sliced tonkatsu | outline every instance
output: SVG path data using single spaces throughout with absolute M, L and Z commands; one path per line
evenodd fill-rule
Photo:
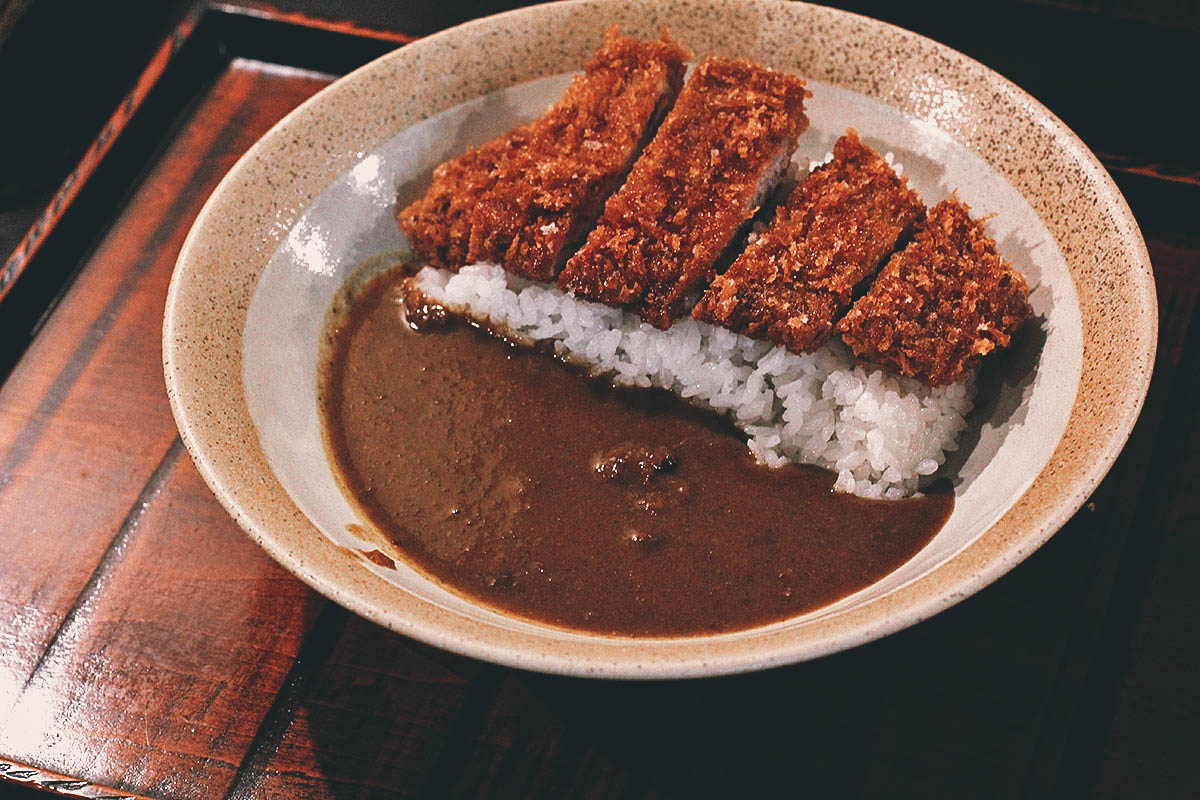
M 795 188 L 765 230 L 742 253 L 727 271 L 716 278 L 693 310 L 693 317 L 757 338 L 771 340 L 799 353 L 815 350 L 829 338 L 835 322 L 849 308 L 856 285 L 871 276 L 924 216 L 924 204 L 877 152 L 862 143 L 852 129 L 834 145 L 832 161 L 817 168 Z
M 809 124 L 802 105 L 809 94 L 798 77 L 763 68 L 746 60 L 709 58 L 696 68 L 652 141 L 635 163 L 623 187 L 606 202 L 601 219 L 580 250 L 568 262 L 558 281 L 562 288 L 584 298 L 628 307 L 662 330 L 685 311 L 685 299 L 714 277 L 716 262 L 783 173 L 799 135 Z
M 549 280 L 556 276 L 571 249 L 592 227 L 607 197 L 615 190 L 679 92 L 690 53 L 672 41 L 664 29 L 656 42 L 623 37 L 615 26 L 607 30 L 604 46 L 586 65 L 584 74 L 574 80 L 558 103 L 528 127 L 522 146 L 509 149 L 493 170 L 494 185 L 481 198 L 473 212 L 467 262 L 497 262 L 511 272 L 530 279 Z
M 424 196 L 396 213 L 398 224 L 408 237 L 411 250 L 435 266 L 456 268 L 466 264 L 473 212 L 479 201 L 495 182 L 495 169 L 505 153 L 520 148 L 528 138 L 527 126 L 522 126 L 455 159 L 442 163 L 434 170 L 431 185 Z
M 1012 336 L 1031 313 L 1028 298 L 1029 291 L 1025 279 L 999 256 L 994 240 L 985 234 L 983 221 L 971 219 L 967 205 L 952 198 L 935 205 L 908 246 L 889 260 L 867 293 L 857 301 L 836 328 L 859 359 L 920 380 L 935 387 L 961 381 L 982 356 L 1007 346 Z
M 497 261 L 516 274 L 541 280 L 553 279 L 573 244 L 581 239 L 671 103 L 679 90 L 689 53 L 671 40 L 664 30 L 658 41 L 644 41 L 622 36 L 615 26 L 606 31 L 604 44 L 558 101 L 543 116 L 436 168 L 427 194 L 396 214 L 413 250 L 435 265 L 453 267 L 476 261 Z

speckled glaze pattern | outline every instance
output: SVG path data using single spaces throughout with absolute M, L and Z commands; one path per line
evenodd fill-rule
M 176 419 L 194 462 L 221 502 L 258 543 L 296 575 L 332 599 L 393 630 L 468 655 L 529 669 L 605 677 L 679 677 L 744 671 L 803 660 L 863 643 L 931 616 L 987 585 L 1037 549 L 1079 508 L 1113 462 L 1133 426 L 1149 382 L 1156 342 L 1157 310 L 1149 259 L 1134 219 L 1108 174 L 1077 137 L 1050 112 L 1006 80 L 957 52 L 904 30 L 851 14 L 808 5 L 757 0 L 583 0 L 515 11 L 463 25 L 404 47 L 344 78 L 289 115 L 240 161 L 209 200 L 181 252 L 166 307 L 164 345 L 166 381 Z M 487 625 L 423 601 L 372 574 L 312 527 L 274 477 L 259 446 L 242 394 L 241 334 L 257 280 L 275 249 L 313 197 L 372 148 L 409 125 L 463 101 L 518 82 L 576 69 L 614 21 L 633 34 L 651 35 L 664 23 L 678 40 L 700 53 L 743 56 L 865 94 L 936 126 L 985 159 L 1025 197 L 1057 240 L 1078 294 L 1084 334 L 1083 372 L 1067 428 L 1047 466 L 1007 513 L 964 550 L 920 579 L 871 602 L 791 627 L 660 641 L 582 635 L 552 636 Z

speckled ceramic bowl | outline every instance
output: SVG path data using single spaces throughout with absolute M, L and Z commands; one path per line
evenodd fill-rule
M 467 24 L 399 49 L 329 87 L 283 120 L 238 163 L 205 206 L 180 255 L 166 307 L 164 352 L 167 387 L 183 438 L 205 480 L 232 515 L 272 556 L 321 593 L 395 631 L 468 655 L 534 670 L 612 677 L 676 677 L 744 671 L 803 660 L 866 642 L 928 617 L 985 586 L 1030 554 L 1078 509 L 1114 460 L 1133 425 L 1150 379 L 1157 327 L 1154 285 L 1143 241 L 1123 198 L 1094 156 L 1055 116 L 1006 80 L 966 57 L 914 34 L 851 14 L 801 4 L 736 0 L 585 0 L 516 11 Z M 993 370 L 955 470 L 956 509 L 946 529 L 894 574 L 831 606 L 781 623 L 730 634 L 663 639 L 618 638 L 564 631 L 503 614 L 438 586 L 401 562 L 390 570 L 357 556 L 366 545 L 388 547 L 340 495 L 321 444 L 315 395 L 319 324 L 334 292 L 357 262 L 376 251 L 405 246 L 390 216 L 395 189 L 416 194 L 437 162 L 540 112 L 598 45 L 604 28 L 615 22 L 633 34 L 653 35 L 662 24 L 696 53 L 745 56 L 810 79 L 812 128 L 801 141 L 798 159 L 821 158 L 839 133 L 851 124 L 877 149 L 893 151 L 928 204 L 955 191 L 979 212 L 995 214 L 988 224 L 1004 255 L 1029 277 L 1036 317 L 1018 349 Z

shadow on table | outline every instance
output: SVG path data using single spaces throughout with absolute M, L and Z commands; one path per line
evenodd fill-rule
M 1093 537 L 1085 524 L 1066 530 L 1017 570 L 977 596 L 920 625 L 870 645 L 808 663 L 742 676 L 672 682 L 610 682 L 557 677 L 500 668 L 437 651 L 352 618 L 338 650 L 361 651 L 373 665 L 332 664 L 319 684 L 338 683 L 337 698 L 308 697 L 304 714 L 320 771 L 335 797 L 415 796 L 432 797 L 505 797 L 890 796 L 1017 796 L 1027 791 L 1026 782 L 1056 780 L 1072 723 L 1071 687 L 1081 684 L 1088 669 L 1066 646 L 1079 623 L 1085 585 L 1095 564 L 1087 552 Z M 362 696 L 346 698 L 346 686 L 362 688 Z

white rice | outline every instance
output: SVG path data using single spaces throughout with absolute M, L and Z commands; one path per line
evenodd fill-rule
M 972 381 L 932 390 L 916 381 L 855 364 L 845 345 L 834 340 L 812 354 L 796 355 L 783 348 L 685 317 L 663 332 L 645 323 L 636 314 L 577 299 L 553 287 L 524 281 L 489 263 L 464 267 L 457 273 L 427 267 L 417 275 L 418 286 L 432 299 L 456 311 L 500 327 L 522 339 L 551 342 L 559 355 L 623 385 L 665 388 L 696 405 L 726 414 L 748 437 L 748 447 L 759 462 L 776 467 L 792 461 L 833 469 L 838 475 L 835 489 L 870 498 L 898 499 L 917 492 L 923 479 L 934 474 L 952 449 L 972 404 Z

